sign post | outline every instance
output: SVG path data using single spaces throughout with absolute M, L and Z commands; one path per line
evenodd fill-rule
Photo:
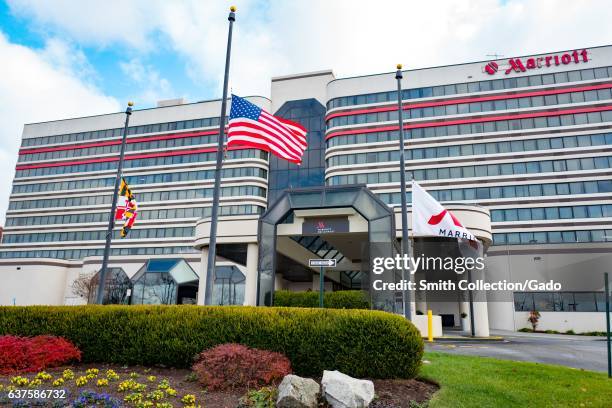
M 331 268 L 335 268 L 337 265 L 337 259 L 309 259 L 309 267 L 320 267 L 319 297 L 319 307 L 322 308 L 324 307 L 324 268 L 326 267 Z
M 604 275 L 605 299 L 606 301 L 606 318 L 607 340 L 607 347 L 608 377 L 612 379 L 612 360 L 611 339 L 610 306 L 610 295 L 609 280 L 609 276 L 607 272 L 605 272 Z

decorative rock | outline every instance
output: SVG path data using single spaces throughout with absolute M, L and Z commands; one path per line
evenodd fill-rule
M 338 371 L 329 371 L 325 370 L 323 375 L 322 382 L 322 392 L 328 403 L 334 408 L 364 408 L 368 406 L 375 396 L 374 384 L 368 380 L 362 380 L 353 378 Z
M 291 374 L 285 376 L 278 388 L 278 398 L 276 404 L 277 408 L 316 408 L 318 404 L 318 395 L 320 391 L 319 383 L 309 378 L 304 378 Z

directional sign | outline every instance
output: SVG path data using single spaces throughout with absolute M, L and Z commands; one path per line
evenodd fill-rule
M 335 259 L 309 259 L 309 266 L 312 267 L 327 267 L 332 268 L 337 266 L 337 260 Z

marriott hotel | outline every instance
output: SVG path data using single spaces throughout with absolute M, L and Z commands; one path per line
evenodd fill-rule
M 402 79 L 407 179 L 413 177 L 483 243 L 485 260 L 484 280 L 561 282 L 561 291 L 488 292 L 481 294 L 474 311 L 478 328 L 514 330 L 529 326 L 527 319 L 530 309 L 541 312 L 539 329 L 580 332 L 605 330 L 603 272 L 612 272 L 612 45 L 404 71 Z M 300 123 L 308 129 L 308 148 L 300 167 L 250 147 L 228 151 L 223 164 L 213 304 L 274 305 L 274 291 L 319 291 L 319 268 L 309 268 L 309 258 L 335 259 L 338 267 L 325 270 L 325 291 L 366 289 L 374 307 L 401 314 L 402 293 L 372 291 L 373 279 L 399 280 L 398 270 L 376 278 L 371 273 L 373 257 L 382 250 L 393 256 L 400 248 L 401 229 L 398 112 L 395 72 L 337 79 L 331 70 L 271 78 L 271 97 L 251 96 L 246 98 L 271 113 Z M 78 284 L 99 273 L 125 114 L 100 112 L 97 116 L 25 124 L 0 250 L 0 305 L 82 304 L 92 300 Z M 220 106 L 219 99 L 190 103 L 171 99 L 132 113 L 127 139 L 124 174 L 139 203 L 138 219 L 127 238 L 120 239 L 117 227 L 113 241 L 105 300 L 110 303 L 149 304 L 204 304 L 211 207 Z M 416 313 L 432 309 L 446 328 L 459 327 L 467 304 L 463 293 L 416 293 L 413 297 Z M 422 253 L 460 256 L 454 239 L 414 238 L 415 257 Z M 427 279 L 427 272 L 416 272 L 416 279 Z

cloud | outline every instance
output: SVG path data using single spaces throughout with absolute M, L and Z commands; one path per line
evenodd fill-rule
M 334 0 L 287 1 L 283 0 L 243 0 L 237 2 L 238 9 L 231 68 L 231 87 L 239 94 L 269 94 L 271 76 L 332 68 L 339 77 L 390 71 L 401 61 L 407 69 L 487 59 L 487 54 L 497 52 L 509 56 L 597 45 L 612 37 L 612 25 L 608 23 L 612 14 L 608 0 L 591 0 L 579 2 L 568 0 L 519 0 L 509 1 L 487 0 L 450 0 L 433 2 Z M 58 34 L 63 33 L 79 43 L 104 47 L 122 46 L 142 55 L 164 49 L 181 57 L 191 80 L 220 94 L 227 32 L 227 12 L 230 2 L 197 0 L 174 2 L 156 0 L 114 1 L 97 1 L 78 2 L 66 0 L 43 2 L 32 0 L 11 0 L 12 12 L 33 18 L 37 24 Z
M 152 66 L 145 64 L 138 58 L 134 58 L 129 61 L 119 63 L 120 68 L 124 74 L 136 84 L 139 90 L 140 94 L 135 96 L 135 100 L 140 104 L 155 105 L 156 101 L 172 98 L 176 96 L 169 82 L 166 78 L 161 77 L 160 73 Z
M 0 173 L 6 176 L 0 180 L 0 215 L 4 216 L 6 210 L 24 123 L 29 123 L 118 111 L 121 107 L 116 100 L 105 95 L 99 90 L 83 79 L 89 70 L 89 64 L 78 51 L 70 49 L 68 45 L 54 39 L 48 41 L 45 48 L 41 50 L 35 50 L 10 42 L 4 34 L 0 31 L 0 107 L 0 121 L 3 125 L 0 129 Z

